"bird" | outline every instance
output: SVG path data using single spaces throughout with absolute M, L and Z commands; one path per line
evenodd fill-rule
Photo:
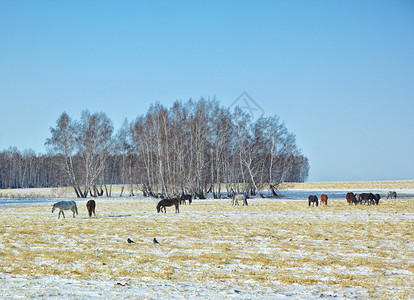
M 129 238 L 127 240 L 128 243 L 136 243 L 134 241 Z
M 159 244 L 159 243 L 156 239 L 155 237 L 153 240 L 154 245 L 155 244 Z

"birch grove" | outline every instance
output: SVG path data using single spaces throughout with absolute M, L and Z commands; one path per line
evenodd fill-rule
M 276 116 L 262 117 L 253 121 L 249 115 L 238 107 L 233 111 L 221 106 L 217 100 L 201 99 L 197 101 L 190 100 L 186 102 L 177 101 L 169 108 L 157 103 L 151 106 L 146 114 L 138 116 L 132 123 L 125 120 L 120 129 L 115 134 L 111 120 L 103 113 L 92 113 L 83 110 L 80 120 L 72 120 L 66 112 L 59 116 L 55 126 L 50 129 L 51 137 L 46 140 L 47 154 L 35 154 L 32 150 L 21 153 L 14 147 L 0 153 L 0 188 L 63 186 L 72 186 L 78 197 L 112 195 L 112 185 L 121 185 L 120 196 L 124 195 L 126 186 L 131 197 L 135 194 L 134 187 L 139 186 L 145 196 L 166 197 L 176 194 L 191 194 L 196 197 L 205 198 L 210 193 L 215 198 L 222 198 L 238 192 L 263 197 L 275 195 L 278 184 L 284 182 L 305 181 L 309 171 L 308 160 L 297 147 L 295 137 Z

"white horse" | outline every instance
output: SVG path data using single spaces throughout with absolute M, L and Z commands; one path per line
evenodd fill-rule
M 247 196 L 243 194 L 235 194 L 234 196 L 233 194 L 232 201 L 232 205 L 239 205 L 238 203 L 239 199 L 241 201 L 243 201 L 243 206 L 246 205 L 246 206 L 248 205 L 247 200 Z
M 389 191 L 386 195 L 386 199 L 392 198 L 396 199 L 397 197 L 397 193 L 394 191 Z
M 60 209 L 58 217 L 58 220 L 60 217 L 61 212 L 62 214 L 65 219 L 65 216 L 63 210 L 71 210 L 73 213 L 73 217 L 75 217 L 75 213 L 78 214 L 77 206 L 75 201 L 62 201 L 58 202 L 53 205 L 52 212 L 53 213 L 56 208 Z

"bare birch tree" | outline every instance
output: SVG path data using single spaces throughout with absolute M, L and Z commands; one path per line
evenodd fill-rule
M 99 176 L 102 175 L 105 168 L 108 157 L 113 153 L 113 141 L 112 139 L 113 127 L 112 123 L 104 113 L 99 113 L 91 114 L 88 110 L 82 111 L 81 120 L 76 125 L 76 142 L 78 149 L 78 154 L 81 161 L 82 171 L 82 175 L 84 182 L 84 188 L 82 196 L 86 198 L 89 192 L 92 196 L 99 196 L 103 192 L 101 186 L 101 191 L 96 190 L 99 183 L 102 187 L 103 182 L 99 182 Z
M 74 154 L 76 149 L 75 139 L 76 135 L 75 127 L 68 114 L 65 112 L 58 118 L 57 123 L 55 128 L 50 128 L 51 133 L 52 137 L 47 139 L 45 144 L 49 151 L 57 156 L 59 162 L 58 166 L 63 169 L 66 173 L 76 193 L 77 197 L 84 197 L 75 174 Z

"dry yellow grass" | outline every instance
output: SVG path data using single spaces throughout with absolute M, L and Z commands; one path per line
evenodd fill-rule
M 405 189 L 414 189 L 414 180 L 402 180 L 398 181 L 360 181 L 354 182 L 350 181 L 344 182 L 316 182 L 294 183 L 284 183 L 279 186 L 280 189 L 328 189 L 332 190 L 341 189 L 355 190 L 368 189 L 382 189 L 386 190 Z
M 349 206 L 343 201 L 331 201 L 327 207 L 308 207 L 306 201 L 270 200 L 251 200 L 248 207 L 232 207 L 229 200 L 195 200 L 191 206 L 181 206 L 181 214 L 174 214 L 172 208 L 167 209 L 167 214 L 155 214 L 156 200 L 136 201 L 128 200 L 116 203 L 98 202 L 96 218 L 88 218 L 83 202 L 78 205 L 80 215 L 73 219 L 68 212 L 65 219 L 57 220 L 57 214 L 51 214 L 51 205 L 2 206 L 0 212 L 0 272 L 33 276 L 57 275 L 62 277 L 80 279 L 105 278 L 153 283 L 158 280 L 242 283 L 246 285 L 268 287 L 286 287 L 294 284 L 318 286 L 321 293 L 333 290 L 345 290 L 348 286 L 359 287 L 366 297 L 385 298 L 414 298 L 414 265 L 413 234 L 414 206 L 412 197 L 394 200 L 383 200 L 379 206 Z M 161 245 L 153 245 L 152 240 L 156 236 Z M 132 238 L 137 244 L 126 243 L 128 237 Z
M 37 188 L 15 189 L 0 189 L 0 197 L 9 198 L 31 198 L 48 197 L 59 198 L 66 197 L 64 198 L 71 197 L 75 197 L 76 195 L 73 188 L 69 187 L 57 187 L 53 188 Z M 119 196 L 121 190 L 121 186 L 115 185 L 111 187 L 107 186 L 109 192 L 110 188 L 113 195 Z M 129 186 L 125 186 L 124 191 L 124 195 L 129 195 L 130 190 Z M 141 188 L 137 185 L 134 185 L 134 192 L 138 192 Z

